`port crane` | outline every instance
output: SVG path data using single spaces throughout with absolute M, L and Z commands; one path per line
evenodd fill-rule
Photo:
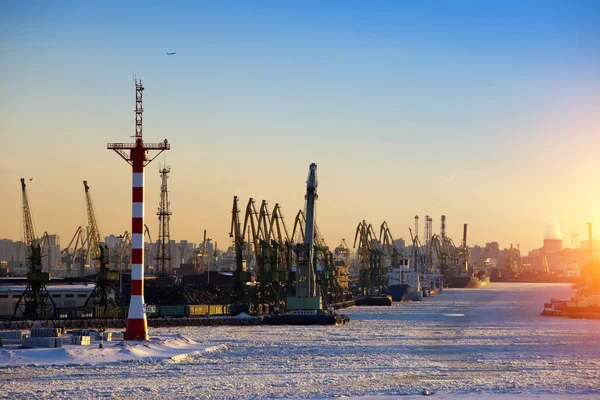
M 380 227 L 379 241 L 381 244 L 384 251 L 390 262 L 390 266 L 393 268 L 402 268 L 406 267 L 405 259 L 402 250 L 397 248 L 390 230 L 385 220 Z
M 256 307 L 261 303 L 267 303 L 276 308 L 284 304 L 291 279 L 292 249 L 288 231 L 284 221 L 280 205 L 277 202 L 271 214 L 266 200 L 262 201 L 260 211 L 256 211 L 255 200 L 251 197 L 247 204 L 242 225 L 237 195 L 233 201 L 230 237 L 234 238 L 234 245 L 236 257 L 236 269 L 234 276 L 238 298 L 243 299 L 246 304 Z M 256 285 L 248 285 L 252 280 L 252 275 L 247 266 L 247 259 L 251 255 L 244 256 L 244 248 L 246 243 L 253 248 L 256 268 L 255 275 Z
M 312 259 L 316 282 L 322 297 L 324 306 L 345 300 L 347 292 L 341 284 L 341 280 L 347 281 L 347 267 L 348 263 L 344 263 L 344 259 L 340 260 L 329 248 L 318 226 L 315 221 L 314 228 L 314 235 L 313 254 Z M 292 237 L 296 243 L 305 241 L 304 229 L 306 222 L 303 210 L 299 210 L 295 219 Z M 349 248 L 347 253 L 349 256 Z M 339 252 L 341 250 L 335 249 Z M 345 246 L 345 240 L 343 242 Z
M 432 237 L 431 242 L 437 258 L 438 266 L 440 272 L 445 282 L 449 282 L 452 278 L 458 272 L 470 270 L 468 266 L 462 265 L 460 260 L 464 255 L 461 256 L 452 239 L 435 234 Z
M 85 179 L 83 182 L 85 193 L 88 228 L 87 253 L 87 257 L 89 261 L 90 268 L 93 268 L 92 271 L 97 270 L 92 266 L 99 260 L 100 252 L 100 245 L 104 242 L 98 225 L 92 199 L 90 193 L 90 187 Z
M 342 238 L 340 244 L 334 249 L 334 253 L 335 259 L 337 264 L 348 266 L 350 265 L 350 261 L 351 251 L 346 242 L 344 238 Z
M 130 270 L 131 258 L 130 256 L 131 252 L 131 242 L 132 238 L 130 233 L 127 231 L 125 231 L 121 239 L 119 254 L 117 261 L 118 265 L 118 270 L 122 272 L 126 270 Z M 144 224 L 143 233 L 144 231 L 144 238 L 148 237 L 146 238 L 151 242 L 150 232 L 146 224 Z M 129 251 L 129 255 L 125 253 Z
M 302 313 L 316 314 L 323 309 L 322 298 L 318 295 L 317 290 L 315 271 L 313 256 L 315 240 L 315 214 L 318 182 L 317 177 L 317 165 L 313 162 L 309 167 L 309 172 L 306 184 L 305 207 L 304 242 L 296 245 L 295 249 L 297 265 L 295 292 L 295 296 L 288 296 L 286 304 L 286 308 L 294 313 Z
M 121 315 L 124 315 L 124 310 L 120 295 L 121 277 L 119 271 L 110 270 L 109 265 L 109 248 L 104 244 L 100 244 L 98 250 L 99 256 L 97 260 L 100 264 L 96 276 L 96 286 L 85 302 L 85 307 L 103 307 L 104 315 L 108 315 L 108 309 L 121 309 Z
M 242 228 L 239 216 L 240 212 L 238 204 L 238 197 L 234 196 L 233 202 L 230 235 L 234 240 L 236 263 L 236 269 L 234 273 L 234 281 L 236 284 L 236 290 L 240 299 L 245 302 L 247 298 L 247 293 L 245 289 L 247 282 L 251 282 L 252 279 L 251 274 L 247 269 L 246 261 L 244 255 L 245 233 L 245 229 Z
M 278 249 L 279 259 L 278 269 L 280 272 L 280 279 L 283 281 L 287 281 L 292 270 L 293 256 L 293 246 L 284 219 L 279 203 L 276 203 L 272 214 L 268 235 L 271 239 L 273 245 Z
M 72 277 L 72 269 L 74 261 L 75 261 L 76 255 L 83 245 L 85 241 L 84 233 L 82 226 L 79 226 L 76 231 L 68 245 L 61 252 L 62 257 L 61 258 L 62 263 L 66 265 L 67 273 L 67 277 Z
M 411 269 L 415 272 L 424 273 L 427 269 L 431 270 L 431 264 L 432 258 L 430 258 L 428 253 L 430 253 L 432 246 L 431 240 L 428 240 L 429 243 L 424 246 L 421 244 L 418 232 L 418 223 L 419 217 L 415 215 L 414 235 L 412 230 L 409 226 L 409 231 L 411 238 L 411 255 L 412 265 Z M 429 217 L 426 216 L 425 224 L 426 232 L 428 231 Z M 425 250 L 425 255 L 423 251 L 423 250 Z
M 56 306 L 46 287 L 46 283 L 50 281 L 50 273 L 42 271 L 42 251 L 40 243 L 35 234 L 34 227 L 28 200 L 26 188 L 25 179 L 21 177 L 23 221 L 23 227 L 26 258 L 28 262 L 27 283 L 27 287 L 19 298 L 15 306 L 13 317 L 17 317 L 20 312 L 22 317 L 35 319 L 40 318 L 57 317 L 57 312 Z
M 383 266 L 383 260 L 384 252 L 371 224 L 364 220 L 357 225 L 353 247 L 356 248 L 358 240 L 358 248 L 357 253 L 360 266 L 360 270 L 358 288 L 358 293 L 368 295 L 385 293 L 387 286 L 387 279 L 384 277 L 389 270 Z
M 343 237 L 340 243 L 333 251 L 333 263 L 336 273 L 336 281 L 341 290 L 341 295 L 343 300 L 348 300 L 351 295 L 348 290 L 349 286 L 350 266 L 351 251 Z
M 256 274 L 256 280 L 259 284 L 259 297 L 276 306 L 282 305 L 285 301 L 287 293 L 287 283 L 289 276 L 286 264 L 287 257 L 285 253 L 286 243 L 289 239 L 287 235 L 287 230 L 284 225 L 279 204 L 276 204 L 273 215 L 269 210 L 267 201 L 263 200 L 257 217 L 253 204 L 248 209 L 249 214 L 246 215 L 245 221 L 252 221 L 254 216 L 258 218 L 250 224 L 252 239 L 254 243 L 257 269 Z M 279 232 L 275 231 L 279 223 Z M 280 239 L 274 236 L 278 232 Z

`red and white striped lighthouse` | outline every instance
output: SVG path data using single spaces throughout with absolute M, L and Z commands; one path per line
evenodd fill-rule
M 165 150 L 170 150 L 170 145 L 166 139 L 161 143 L 144 143 L 142 136 L 142 116 L 143 110 L 142 95 L 144 89 L 141 82 L 136 80 L 136 126 L 135 143 L 108 143 L 107 148 L 116 152 L 132 166 L 132 236 L 131 243 L 132 247 L 131 260 L 131 297 L 126 331 L 124 340 L 149 340 L 144 300 L 144 232 L 144 167 Z M 150 150 L 159 151 L 151 158 L 147 157 Z

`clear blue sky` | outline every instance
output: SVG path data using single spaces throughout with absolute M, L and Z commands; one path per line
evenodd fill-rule
M 263 1 L 203 2 L 23 2 L 0 2 L 0 132 L 10 145 L 0 148 L 0 193 L 8 205 L 0 213 L 0 236 L 19 237 L 19 176 L 36 176 L 31 186 L 37 229 L 60 233 L 63 243 L 82 222 L 82 179 L 90 180 L 105 233 L 129 230 L 129 173 L 125 164 L 105 149 L 106 142 L 126 141 L 133 132 L 133 72 L 146 84 L 144 130 L 147 142 L 169 138 L 174 148 L 165 160 L 172 168 L 173 238 L 199 241 L 203 228 L 220 241 L 227 242 L 232 195 L 281 202 L 289 220 L 302 205 L 308 163 L 318 162 L 320 179 L 319 224 L 331 246 L 351 237 L 362 218 L 378 225 L 385 219 L 396 236 L 407 238 L 413 215 L 431 214 L 437 221 L 442 213 L 447 214 L 451 235 L 459 242 L 462 223 L 470 223 L 472 244 L 498 240 L 503 247 L 519 241 L 526 249 L 540 246 L 546 220 L 554 214 L 566 231 L 585 232 L 585 221 L 598 219 L 600 194 L 593 184 L 600 164 L 596 159 L 600 121 L 600 1 Z M 158 203 L 158 165 L 151 164 L 147 174 L 147 213 L 151 230 L 156 224 L 154 211 Z

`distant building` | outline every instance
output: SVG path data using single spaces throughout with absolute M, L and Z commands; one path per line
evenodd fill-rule
M 557 253 L 561 252 L 563 247 L 563 243 L 562 239 L 544 239 L 543 244 L 543 250 L 546 255 L 556 254 Z
M 589 240 L 585 240 L 580 242 L 580 248 L 583 249 L 589 249 L 590 247 L 589 242 L 590 244 Z M 597 240 L 593 239 L 592 242 L 592 247 L 597 250 L 600 249 L 600 240 Z

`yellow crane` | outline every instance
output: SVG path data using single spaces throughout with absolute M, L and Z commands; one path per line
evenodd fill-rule
M 88 225 L 87 258 L 90 268 L 94 268 L 95 264 L 99 263 L 100 249 L 100 244 L 104 244 L 102 238 L 97 221 L 95 212 L 90 192 L 90 188 L 85 179 L 83 183 L 85 191 L 86 205 Z M 95 272 L 96 268 L 91 270 Z
M 40 240 L 36 237 L 26 189 L 25 179 L 21 178 L 23 221 L 23 228 L 26 258 L 28 262 L 27 283 L 28 285 L 19 298 L 15 306 L 13 317 L 38 318 L 56 317 L 56 307 L 54 302 L 47 290 L 45 284 L 50 281 L 50 273 L 42 271 L 42 251 Z

